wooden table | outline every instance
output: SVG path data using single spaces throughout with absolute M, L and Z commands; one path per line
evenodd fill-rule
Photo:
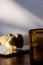
M 30 58 L 29 54 L 23 54 L 18 56 L 6 58 L 2 57 L 0 57 L 0 65 L 30 65 Z

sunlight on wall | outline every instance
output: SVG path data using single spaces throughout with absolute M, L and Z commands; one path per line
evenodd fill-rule
M 22 32 L 24 34 L 27 33 L 29 29 L 32 29 L 32 28 L 40 28 L 41 27 L 41 28 L 43 27 L 43 20 L 42 20 L 39 18 L 37 16 L 33 15 L 30 11 L 28 11 L 18 4 L 18 3 L 10 1 L 10 0 L 8 1 L 8 0 L 2 0 L 2 1 L 0 1 L 0 19 L 2 19 L 6 21 L 6 23 L 12 24 L 12 25 L 20 26 L 21 28 L 24 28 L 24 30 L 22 30 L 17 27 L 17 28 L 13 28 L 13 29 L 11 28 L 8 29 L 8 27 L 5 27 L 5 26 L 2 27 L 1 25 L 1 29 L 5 28 L 4 29 L 7 29 L 7 32 L 9 32 L 10 29 L 10 33 L 12 31 L 13 32 L 15 31 L 15 34 L 17 31 L 18 33 L 20 32 L 21 33 Z M 27 31 L 25 32 L 25 30 Z M 18 32 L 18 31 L 20 31 Z M 3 21 L 4 22 L 4 21 Z

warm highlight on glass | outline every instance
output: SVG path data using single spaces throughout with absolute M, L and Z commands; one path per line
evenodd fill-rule
M 43 29 L 33 29 L 29 31 L 29 35 L 30 43 L 30 60 L 32 65 L 37 65 L 39 63 L 43 63 Z

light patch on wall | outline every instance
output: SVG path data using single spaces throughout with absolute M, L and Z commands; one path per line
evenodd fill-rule
M 29 11 L 28 11 L 21 6 L 17 3 L 9 0 L 10 1 L 6 0 L 2 1 L 4 0 L 2 0 L 0 3 L 0 19 L 2 19 L 6 21 L 7 23 L 11 23 L 13 26 L 14 24 L 18 26 L 23 27 L 28 30 L 25 32 L 24 33 L 28 32 L 29 29 L 34 28 L 43 27 L 43 20 L 42 20 L 36 16 L 34 15 Z M 15 29 L 17 30 L 16 33 L 18 30 L 19 32 L 19 30 Z M 20 31 L 24 32 L 21 30 Z M 12 30 L 12 29 L 11 28 L 11 30 Z

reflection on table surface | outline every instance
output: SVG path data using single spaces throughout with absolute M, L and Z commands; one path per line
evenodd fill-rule
M 30 58 L 29 54 L 23 54 L 25 55 L 21 55 L 13 57 L 8 58 L 0 57 L 0 65 L 30 65 Z

